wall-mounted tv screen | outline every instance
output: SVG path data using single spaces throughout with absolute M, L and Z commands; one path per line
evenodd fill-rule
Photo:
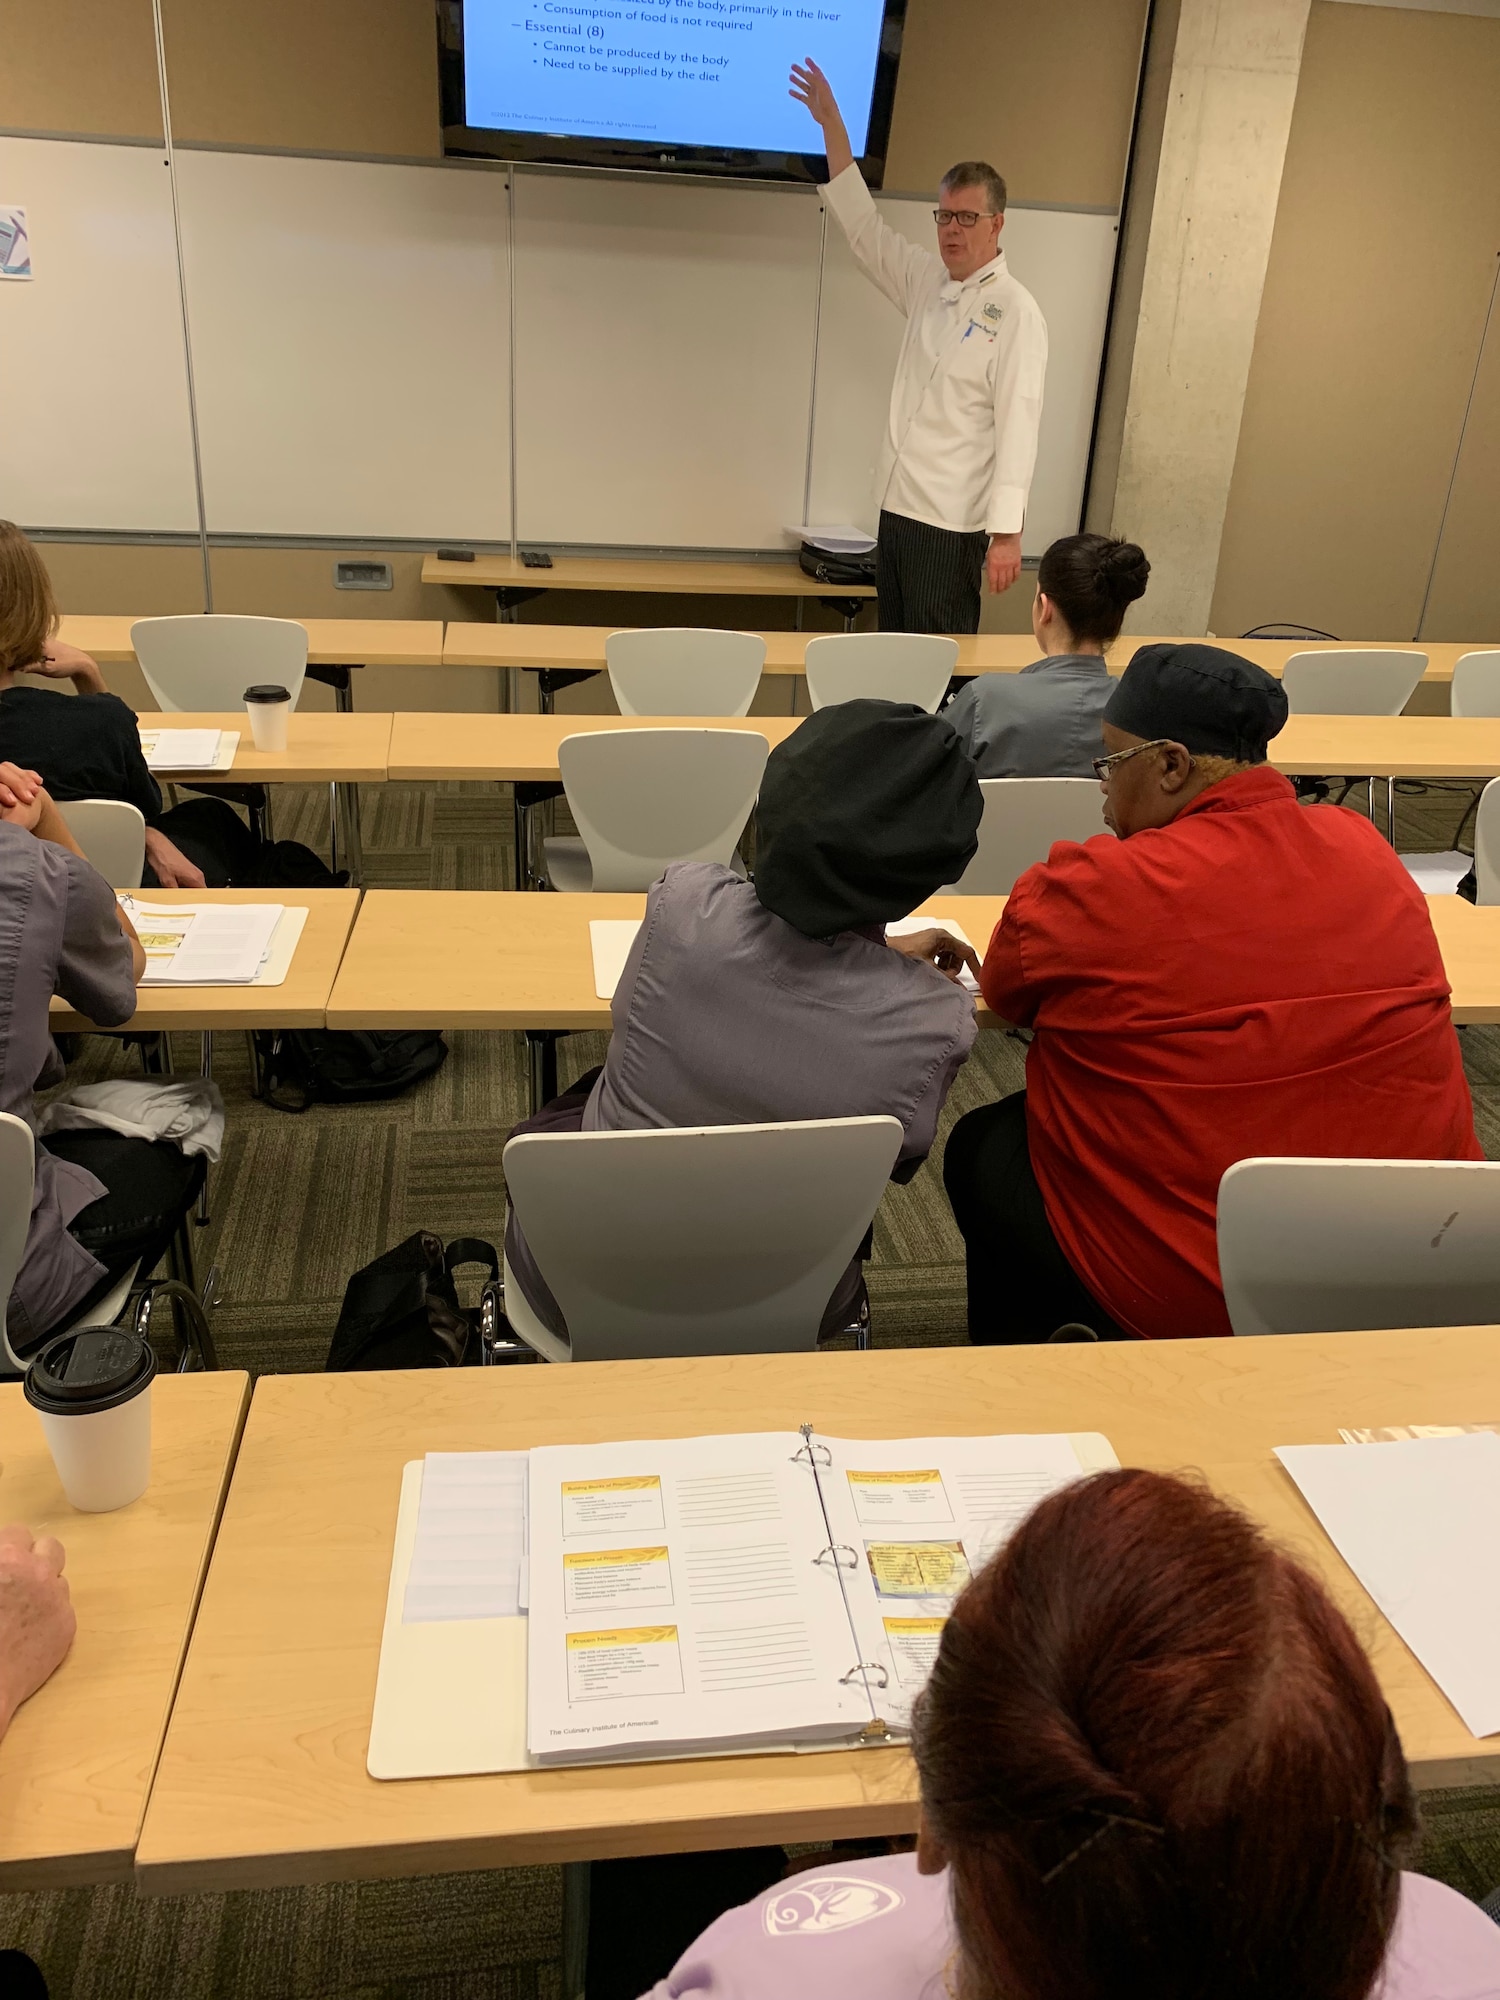
M 446 152 L 515 160 L 797 181 L 816 179 L 824 170 L 819 131 L 805 110 L 787 94 L 791 63 L 811 55 L 834 84 L 853 149 L 872 185 L 881 186 L 907 0 L 613 0 L 439 0 L 439 33 Z

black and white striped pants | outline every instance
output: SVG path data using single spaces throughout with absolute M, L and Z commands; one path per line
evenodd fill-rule
M 978 632 L 984 564 L 989 538 L 983 530 L 969 533 L 942 529 L 883 509 L 879 517 L 876 559 L 879 627 L 883 631 L 955 634 Z

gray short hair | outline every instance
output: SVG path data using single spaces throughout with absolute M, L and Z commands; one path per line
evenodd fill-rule
M 985 161 L 963 161 L 954 166 L 943 177 L 939 187 L 946 189 L 962 186 L 970 186 L 984 189 L 991 214 L 1004 214 L 1007 203 L 1007 190 L 1004 178 Z

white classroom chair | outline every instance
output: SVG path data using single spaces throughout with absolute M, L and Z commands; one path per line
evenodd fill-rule
M 813 711 L 852 699 L 871 698 L 912 704 L 936 713 L 958 664 L 958 640 L 946 636 L 889 632 L 820 635 L 808 641 L 805 651 L 805 670 L 810 704 Z
M 940 893 L 1007 895 L 1025 869 L 1047 858 L 1054 841 L 1080 842 L 1109 831 L 1103 819 L 1104 795 L 1098 781 L 1067 778 L 1008 778 L 980 780 L 983 803 L 978 850 L 960 879 Z
M 612 632 L 605 641 L 606 666 L 620 713 L 627 716 L 739 717 L 747 713 L 759 683 L 767 651 L 765 638 L 755 633 L 693 628 L 658 628 Z
M 58 804 L 59 812 L 87 860 L 116 890 L 137 890 L 141 886 L 145 855 L 145 820 L 139 809 L 128 802 L 105 799 L 91 799 Z
M 1500 648 L 1466 652 L 1455 663 L 1450 698 L 1450 713 L 1456 717 L 1479 718 L 1500 718 Z
M 552 836 L 542 842 L 546 869 L 552 888 L 566 892 L 645 890 L 672 861 L 703 860 L 729 864 L 755 801 L 770 747 L 758 730 L 668 729 L 588 732 L 563 738 L 557 754 L 563 785 L 580 837 Z
M 132 644 L 150 691 L 164 713 L 191 711 L 221 712 L 242 709 L 245 687 L 262 683 L 285 685 L 296 709 L 306 673 L 308 640 L 304 626 L 292 620 L 224 614 L 193 614 L 136 620 L 131 629 Z
M 507 1189 L 526 1241 L 567 1322 L 569 1339 L 555 1337 L 536 1318 L 507 1267 L 504 1311 L 514 1333 L 548 1360 L 565 1361 L 813 1350 L 828 1301 L 876 1212 L 902 1141 L 899 1120 L 878 1116 L 796 1123 L 619 1132 L 532 1134 L 511 1139 L 502 1156 Z
M 1423 651 L 1399 649 L 1349 649 L 1295 653 L 1284 664 L 1282 682 L 1292 714 L 1344 715 L 1400 715 L 1426 670 L 1429 656 Z
M 1238 1335 L 1500 1324 L 1500 1162 L 1469 1162 L 1255 1157 L 1230 1167 L 1219 1184 L 1217 1229 L 1220 1275 L 1232 1330 Z
M 1482 905 L 1500 903 L 1500 778 L 1485 784 L 1476 813 L 1474 859 L 1476 875 L 1476 903 Z

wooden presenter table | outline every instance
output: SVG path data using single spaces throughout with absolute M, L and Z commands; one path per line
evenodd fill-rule
M 549 568 L 530 568 L 508 554 L 478 554 L 472 562 L 450 562 L 431 554 L 424 558 L 420 580 L 425 584 L 471 585 L 493 589 L 502 596 L 502 609 L 513 608 L 503 600 L 515 594 L 517 600 L 551 590 L 666 594 L 844 599 L 873 599 L 877 593 L 872 585 L 828 585 L 808 576 L 795 561 L 784 558 L 764 560 L 710 560 L 557 556 Z
M 147 1493 L 131 1506 L 106 1514 L 76 1513 L 63 1495 L 35 1413 L 25 1402 L 20 1383 L 0 1385 L 0 1517 L 60 1538 L 79 1627 L 72 1651 L 54 1676 L 20 1710 L 0 1746 L 0 1890 L 16 1891 L 129 1879 L 136 1844 L 248 1398 L 248 1377 L 240 1372 L 160 1376 L 152 1386 L 153 1470 Z
M 140 900 L 165 904 L 234 903 L 272 903 L 307 908 L 309 913 L 285 979 L 280 985 L 154 986 L 138 988 L 138 1007 L 130 1021 L 107 1032 L 213 1031 L 220 1029 L 283 1028 L 322 1028 L 328 1000 L 359 907 L 361 891 L 347 888 L 304 891 L 241 889 L 139 891 Z M 56 999 L 50 1004 L 52 1032 L 88 1032 L 94 1025 Z
M 793 1431 L 803 1419 L 842 1437 L 1102 1430 L 1125 1465 L 1199 1470 L 1322 1575 L 1366 1639 L 1419 1786 L 1491 1783 L 1500 1772 L 1500 1739 L 1476 1740 L 1353 1579 L 1272 1454 L 1278 1444 L 1336 1441 L 1338 1427 L 1481 1421 L 1494 1416 L 1495 1328 L 1066 1347 L 884 1351 L 390 1374 L 261 1377 L 255 1394 L 139 1847 L 136 1878 L 143 1891 L 165 1893 L 418 1874 L 611 1856 L 911 1832 L 915 1822 L 914 1771 L 904 1748 L 725 1758 L 380 1784 L 367 1775 L 365 1761 L 402 1466 L 423 1453 L 761 1430 Z M 434 1700 L 482 1704 L 484 1687 L 434 1688 Z

